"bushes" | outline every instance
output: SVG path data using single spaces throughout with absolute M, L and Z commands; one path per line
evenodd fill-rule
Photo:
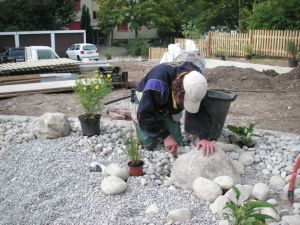
M 145 39 L 139 38 L 131 40 L 128 41 L 127 50 L 130 55 L 135 56 L 139 56 L 146 55 L 148 54 L 148 50 L 150 46 L 148 42 Z

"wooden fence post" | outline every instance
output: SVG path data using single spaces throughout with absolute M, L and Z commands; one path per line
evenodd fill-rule
M 211 32 L 208 32 L 208 50 L 209 58 L 212 54 L 211 47 Z

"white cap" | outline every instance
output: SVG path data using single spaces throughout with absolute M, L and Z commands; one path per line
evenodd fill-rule
M 183 86 L 185 91 L 184 100 L 184 109 L 190 113 L 197 113 L 199 110 L 200 104 L 207 92 L 207 81 L 205 77 L 200 73 L 196 71 L 192 71 L 185 75 L 185 76 L 183 80 Z

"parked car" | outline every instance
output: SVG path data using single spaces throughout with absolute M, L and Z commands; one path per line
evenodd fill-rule
M 5 51 L 1 54 L 0 58 L 0 62 L 2 63 L 17 62 L 24 62 L 25 60 L 25 54 L 24 49 L 23 47 L 19 47 L 17 48 L 5 48 Z
M 25 47 L 25 57 L 26 61 L 32 61 L 46 59 L 56 59 L 60 58 L 57 54 L 51 47 L 45 46 L 27 46 L 29 47 Z
M 95 60 L 98 61 L 99 59 L 99 54 L 98 54 L 96 45 L 87 43 L 78 43 L 73 45 L 67 49 L 65 56 L 68 58 L 80 61 L 87 61 L 85 60 L 91 61 Z

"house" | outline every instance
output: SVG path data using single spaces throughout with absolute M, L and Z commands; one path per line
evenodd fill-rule
M 69 30 L 79 30 L 80 27 L 81 10 L 84 4 L 89 10 L 91 18 L 91 24 L 93 31 L 93 43 L 100 45 L 111 45 L 111 43 L 119 42 L 123 42 L 135 38 L 134 32 L 130 31 L 128 24 L 125 24 L 114 28 L 111 34 L 105 35 L 101 33 L 101 28 L 97 24 L 97 12 L 98 8 L 96 0 L 75 0 L 75 9 L 77 13 L 77 18 L 74 22 L 69 25 Z M 147 39 L 157 39 L 158 37 L 156 29 L 149 29 L 145 27 L 141 27 L 143 28 L 139 32 L 139 34 Z

